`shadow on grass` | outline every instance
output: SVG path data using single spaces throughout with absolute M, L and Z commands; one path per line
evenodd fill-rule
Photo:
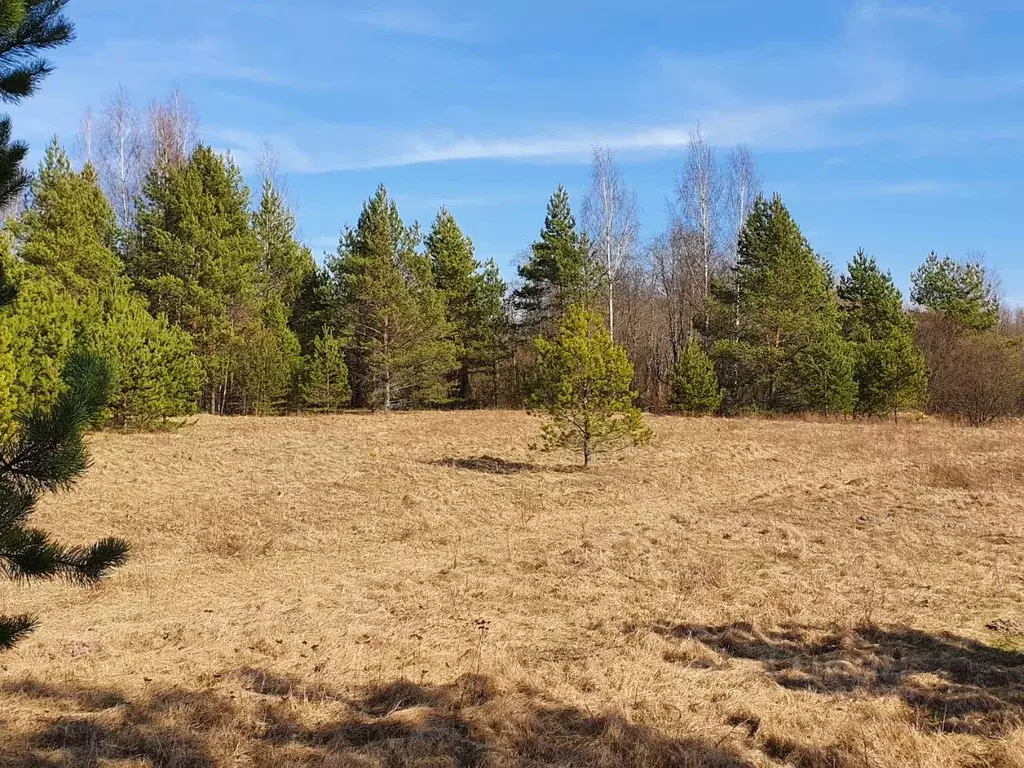
M 298 680 L 249 668 L 229 676 L 241 690 L 168 691 L 133 699 L 105 691 L 59 689 L 30 682 L 4 685 L 8 715 L 32 706 L 33 718 L 19 718 L 27 730 L 5 733 L 0 763 L 19 768 L 90 768 L 104 765 L 141 764 L 162 768 L 227 766 L 243 755 L 249 764 L 263 766 L 405 766 L 442 765 L 457 768 L 511 768 L 515 766 L 605 766 L 609 768 L 669 768 L 692 765 L 710 768 L 750 768 L 753 764 L 727 748 L 701 737 L 673 737 L 615 714 L 594 713 L 552 701 L 526 688 L 502 688 L 488 677 L 467 675 L 448 685 L 426 685 L 400 680 L 364 688 L 351 697 L 318 686 L 307 688 Z
M 831 634 L 810 627 L 788 626 L 772 631 L 762 631 L 747 622 L 720 626 L 680 625 L 655 627 L 658 632 L 669 637 L 692 638 L 728 656 L 759 661 L 781 687 L 829 694 L 842 692 L 900 696 L 917 714 L 917 724 L 922 730 L 966 733 L 995 737 L 1024 726 L 1024 653 L 992 647 L 976 641 L 946 633 L 930 634 L 909 628 L 882 629 L 872 626 Z
M 564 474 L 572 474 L 583 471 L 583 466 L 544 466 L 527 462 L 517 462 L 486 455 L 472 457 L 460 458 L 450 457 L 430 462 L 432 465 L 496 475 L 508 475 L 524 473 L 549 472 Z

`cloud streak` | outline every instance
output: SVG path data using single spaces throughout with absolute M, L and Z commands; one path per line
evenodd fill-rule
M 419 8 L 378 8 L 358 14 L 352 20 L 356 23 L 379 31 L 403 36 L 422 37 L 458 42 L 466 42 L 476 39 L 476 29 L 472 24 L 444 21 Z

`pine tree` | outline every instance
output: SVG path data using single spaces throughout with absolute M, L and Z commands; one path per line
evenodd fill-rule
M 881 271 L 873 257 L 868 257 L 861 248 L 847 267 L 847 274 L 842 276 L 838 290 L 843 317 L 844 334 L 850 341 L 859 342 L 890 337 L 895 331 L 909 327 L 909 322 L 903 307 L 902 295 L 894 283 L 890 273 Z
M 302 406 L 310 410 L 334 412 L 343 407 L 349 402 L 352 393 L 350 387 L 347 367 L 344 361 L 344 349 L 341 340 L 336 337 L 327 326 L 314 341 L 313 350 L 304 360 L 304 369 L 301 390 Z
M 114 249 L 117 229 L 114 211 L 100 190 L 90 164 L 80 173 L 74 172 L 64 149 L 54 140 L 33 183 L 31 203 L 20 220 L 11 221 L 9 227 L 16 236 L 21 263 L 9 271 L 17 273 L 21 294 L 10 319 L 11 326 L 19 328 L 20 344 L 33 340 L 33 349 L 21 354 L 20 373 L 42 384 L 40 404 L 54 400 L 61 385 L 58 375 L 73 346 L 100 355 L 112 365 L 117 383 L 111 399 L 110 418 L 115 425 L 127 428 L 146 428 L 167 417 L 190 413 L 194 406 L 196 360 L 189 335 L 148 314 L 145 300 L 135 295 L 129 282 L 121 276 L 122 264 Z M 35 343 L 51 335 L 58 330 L 59 345 Z M 68 328 L 74 324 L 73 344 L 68 339 Z
M 316 339 L 320 336 L 325 326 L 334 330 L 339 312 L 336 306 L 335 288 L 329 270 L 314 265 L 313 269 L 303 280 L 293 307 L 288 327 L 296 334 L 303 355 L 309 355 L 313 352 Z
M 712 414 L 720 407 L 724 394 L 719 385 L 714 366 L 710 358 L 695 341 L 691 341 L 681 352 L 678 360 L 669 373 L 669 405 L 674 410 L 693 415 Z
M 129 549 L 128 542 L 109 537 L 88 547 L 62 545 L 40 530 L 27 525 L 42 494 L 68 490 L 88 465 L 82 434 L 97 422 L 106 406 L 112 384 L 112 374 L 101 358 L 77 355 L 70 360 L 64 372 L 65 387 L 52 409 L 34 411 L 19 418 L 15 434 L 0 444 L 0 556 L 6 576 L 21 580 L 41 580 L 61 578 L 78 583 L 94 583 L 125 562 Z M 9 649 L 32 630 L 36 623 L 31 616 L 0 616 L 0 649 Z
M 439 403 L 448 400 L 448 375 L 457 368 L 455 343 L 451 342 L 443 296 L 434 288 L 429 259 L 417 250 L 420 238 L 418 227 L 408 227 L 402 222 L 396 205 L 382 185 L 364 205 L 357 226 L 346 231 L 332 266 L 341 299 L 343 325 L 348 336 L 349 367 L 357 403 L 387 411 L 400 404 Z
M 0 366 L 12 371 L 10 386 L 3 390 L 3 401 L 0 405 L 0 425 L 9 425 L 14 413 L 46 409 L 54 404 L 65 386 L 61 373 L 75 348 L 83 321 L 81 308 L 59 283 L 37 268 L 14 261 L 9 249 L 9 240 L 4 237 L 5 252 L 2 258 L 7 283 L 14 297 L 0 315 L 0 360 L 5 361 Z
M 914 303 L 931 310 L 945 314 L 963 328 L 974 331 L 991 330 L 999 320 L 999 304 L 994 287 L 982 263 L 978 260 L 957 261 L 947 256 L 941 259 L 933 251 L 911 277 L 912 285 L 911 298 Z
M 857 396 L 857 385 L 854 378 L 854 360 L 852 348 L 842 337 L 837 327 L 822 332 L 795 353 L 790 374 L 792 381 L 792 410 L 820 412 L 825 415 L 848 414 L 853 411 Z
M 526 325 L 542 328 L 560 320 L 570 306 L 577 304 L 590 305 L 595 299 L 600 279 L 600 269 L 595 263 L 586 237 L 579 233 L 566 189 L 559 184 L 548 204 L 544 227 L 539 240 L 533 243 L 528 261 L 519 267 L 519 275 L 523 282 L 513 296 L 515 308 L 525 314 Z
M 75 172 L 66 153 L 55 138 L 48 148 L 31 188 L 31 203 L 20 220 L 12 222 L 11 229 L 20 243 L 19 256 L 26 262 L 40 267 L 76 296 L 85 295 L 98 285 L 107 286 L 122 272 L 122 264 L 116 252 L 117 226 L 114 212 L 98 185 L 94 168 L 88 163 L 80 174 Z
M 630 389 L 634 371 L 623 348 L 613 342 L 602 319 L 590 310 L 575 305 L 569 308 L 552 342 L 538 336 L 536 343 L 539 355 L 534 386 L 529 402 L 531 407 L 544 413 L 548 418 L 542 429 L 546 449 L 565 448 L 582 451 L 584 466 L 589 466 L 594 452 L 617 448 L 626 444 L 637 446 L 650 442 L 652 434 L 641 413 L 633 404 L 636 395 Z
M 150 429 L 171 418 L 194 413 L 199 395 L 203 368 L 194 352 L 194 341 L 185 331 L 170 324 L 164 315 L 153 317 L 148 311 L 145 300 L 133 292 L 124 278 L 98 290 L 84 305 L 82 326 L 79 331 L 79 347 L 109 360 L 114 370 L 116 383 L 109 402 L 110 424 L 121 429 Z
M 464 403 L 470 399 L 470 376 L 473 370 L 493 363 L 502 354 L 505 320 L 504 306 L 505 286 L 492 261 L 483 266 L 475 259 L 472 241 L 464 234 L 447 208 L 442 207 L 425 241 L 435 285 L 444 298 L 447 318 L 458 350 L 458 398 Z
M 50 63 L 38 54 L 42 51 L 62 46 L 74 39 L 74 27 L 62 13 L 68 0 L 0 0 L 0 102 L 15 103 L 34 94 L 40 83 L 52 70 Z M 0 117 L 0 209 L 6 209 L 29 184 L 30 178 L 21 165 L 28 151 L 27 144 L 14 141 L 11 120 L 6 114 Z
M 828 267 L 818 259 L 778 195 L 770 199 L 758 198 L 739 239 L 736 282 L 739 299 L 739 321 L 735 341 L 717 343 L 714 351 L 724 370 L 733 371 L 730 398 L 733 406 L 792 412 L 814 409 L 831 412 L 846 412 L 852 404 L 851 395 L 854 391 L 850 353 L 841 335 L 841 321 Z
M 277 322 L 265 322 L 257 321 L 240 328 L 234 337 L 230 365 L 234 386 L 231 394 L 233 411 L 258 415 L 269 415 L 281 409 L 293 385 L 301 360 L 298 342 L 294 334 L 286 326 L 282 315 Z
M 289 210 L 281 193 L 270 178 L 265 178 L 263 185 L 259 208 L 253 215 L 252 227 L 260 246 L 259 271 L 263 278 L 265 293 L 280 299 L 286 307 L 291 308 L 295 303 L 306 277 L 316 268 L 311 251 L 295 240 L 295 215 Z
M 911 321 L 904 311 L 902 296 L 889 273 L 882 273 L 874 259 L 860 250 L 848 266 L 848 273 L 842 277 L 838 291 L 844 320 L 844 334 L 855 346 L 854 378 L 857 384 L 856 414 L 879 416 L 892 412 L 897 420 L 899 408 L 919 405 L 926 395 L 925 359 L 913 342 Z
M 855 376 L 858 384 L 858 392 L 855 414 L 880 416 L 889 412 L 897 422 L 900 409 L 920 406 L 927 396 L 927 379 L 924 356 L 916 346 L 910 333 L 901 328 L 888 338 L 867 341 L 857 345 Z
M 192 335 L 204 367 L 203 402 L 211 412 L 224 411 L 240 327 L 250 324 L 260 311 L 258 266 L 261 252 L 260 242 L 250 226 L 249 194 L 235 165 L 206 146 L 199 146 L 184 165 L 155 168 L 148 176 L 137 218 L 137 232 L 128 254 L 127 269 L 141 292 L 149 299 L 151 312 L 162 314 Z
M 28 521 L 42 493 L 68 489 L 88 465 L 82 435 L 102 415 L 112 386 L 110 369 L 102 359 L 81 355 L 71 358 L 63 370 L 62 385 L 51 408 L 20 406 L 15 423 L 5 425 L 5 438 L 0 445 L 0 556 L 6 576 L 24 581 L 62 577 L 73 582 L 94 583 L 127 559 L 129 545 L 120 539 L 108 538 L 88 547 L 62 545 L 41 530 L 28 527 Z M 15 101 L 32 94 L 40 79 L 51 71 L 47 62 L 36 55 L 39 50 L 64 44 L 73 37 L 73 27 L 61 14 L 66 0 L 0 0 L 0 100 Z M 0 118 L 0 208 L 7 207 L 28 181 L 20 166 L 27 150 L 23 144 L 12 143 L 9 117 Z M 0 373 L 9 383 L 23 375 L 24 363 L 6 356 L 11 345 L 24 345 L 21 329 L 0 321 L 0 339 L 6 347 L 0 355 Z M 28 615 L 0 617 L 0 648 L 9 649 L 35 628 L 35 620 Z M 10 253 L 0 263 L 0 305 L 6 322 L 7 307 L 19 295 L 15 286 L 8 282 Z M 33 349 L 30 354 L 37 356 L 41 350 Z M 23 302 L 32 298 L 20 296 Z

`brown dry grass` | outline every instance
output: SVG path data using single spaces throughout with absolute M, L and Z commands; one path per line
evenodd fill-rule
M 537 424 L 524 414 L 506 412 L 267 419 L 207 419 L 174 434 L 95 437 L 93 469 L 74 494 L 48 502 L 38 521 L 73 541 L 120 534 L 136 544 L 132 562 L 98 590 L 2 584 L 0 611 L 38 611 L 43 628 L 3 659 L 0 763 L 15 766 L 797 766 L 801 767 L 1024 766 L 1024 520 L 1020 492 L 1024 426 L 969 430 L 925 422 L 909 426 L 658 418 L 653 448 L 601 460 L 591 472 L 572 471 L 572 458 L 530 453 Z

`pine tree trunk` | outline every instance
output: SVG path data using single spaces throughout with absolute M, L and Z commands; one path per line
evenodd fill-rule
M 492 373 L 493 381 L 493 391 L 492 393 L 493 407 L 497 409 L 499 402 L 498 383 L 499 379 L 498 368 L 498 362 L 494 360 Z
M 467 404 L 469 402 L 470 394 L 470 373 L 468 363 L 464 363 L 459 372 L 459 397 L 463 404 Z

